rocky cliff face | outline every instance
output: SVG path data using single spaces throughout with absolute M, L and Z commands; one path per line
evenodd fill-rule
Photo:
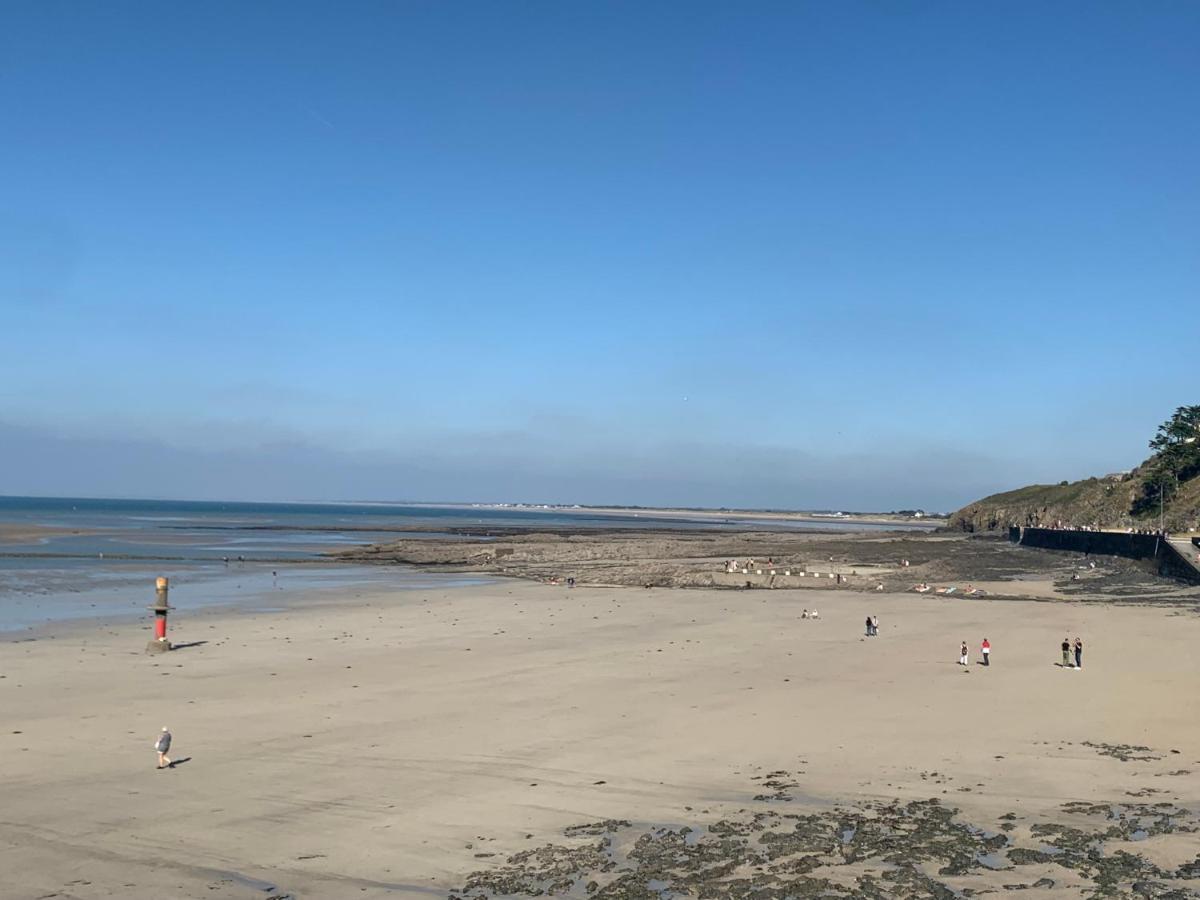
M 1034 485 L 986 497 L 959 510 L 950 517 L 949 528 L 969 532 L 995 531 L 1014 525 L 1032 525 L 1053 526 L 1057 524 L 1124 528 L 1133 527 L 1158 528 L 1157 510 L 1136 517 L 1132 512 L 1134 503 L 1145 491 L 1145 478 L 1139 469 L 1126 475 L 1111 476 L 1055 485 Z M 1200 528 L 1200 477 L 1184 483 L 1165 506 L 1165 521 L 1169 530 L 1179 532 Z

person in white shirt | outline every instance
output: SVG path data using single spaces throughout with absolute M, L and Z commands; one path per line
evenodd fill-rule
M 969 652 L 967 644 L 964 640 L 961 644 L 959 665 L 968 666 L 969 664 Z

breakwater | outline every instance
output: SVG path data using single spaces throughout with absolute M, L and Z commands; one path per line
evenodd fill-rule
M 1200 584 L 1200 571 L 1166 539 L 1159 535 L 1104 531 L 1069 530 L 1012 526 L 1009 531 L 1009 539 L 1018 545 L 1058 551 L 1122 557 L 1145 563 L 1161 576 Z

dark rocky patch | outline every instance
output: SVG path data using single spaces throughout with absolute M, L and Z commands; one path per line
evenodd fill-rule
M 451 896 L 452 900 L 491 900 L 499 897 L 566 896 L 623 900 L 665 900 L 676 896 L 764 900 L 818 898 L 939 898 L 958 900 L 989 889 L 984 877 L 991 871 L 1050 864 L 1071 870 L 1086 883 L 1088 896 L 1168 899 L 1200 897 L 1200 857 L 1176 870 L 1164 870 L 1139 854 L 1106 845 L 1200 831 L 1200 817 L 1172 803 L 1142 804 L 1068 803 L 1062 808 L 1063 822 L 1034 822 L 1024 846 L 1015 845 L 1015 813 L 1004 814 L 993 831 L 961 820 L 957 810 L 934 799 L 870 803 L 804 813 L 784 812 L 773 805 L 796 785 L 789 772 L 773 772 L 758 779 L 774 793 L 760 795 L 759 808 L 744 809 L 707 825 L 637 826 L 625 819 L 610 819 L 565 829 L 571 845 L 550 844 L 511 855 L 501 866 L 473 873 Z M 1056 879 L 1043 877 L 1031 882 L 1015 880 L 1004 885 L 1006 891 L 1053 888 Z M 1138 753 L 1148 748 L 1116 746 Z
M 1082 745 L 1096 750 L 1100 755 L 1109 756 L 1123 762 L 1134 761 L 1156 761 L 1164 758 L 1149 747 L 1140 745 L 1097 743 L 1085 740 Z

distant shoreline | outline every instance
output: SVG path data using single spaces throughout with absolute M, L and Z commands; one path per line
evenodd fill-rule
M 808 510 L 620 505 L 597 505 L 562 503 L 448 501 L 390 500 L 255 500 L 119 497 L 88 497 L 0 494 L 0 511 L 5 501 L 46 501 L 54 503 L 81 501 L 85 503 L 154 504 L 194 504 L 206 506 L 311 506 L 422 509 L 483 510 L 537 513 L 619 515 L 638 517 L 644 516 L 746 519 L 775 519 L 801 521 L 832 521 L 886 524 L 914 522 L 939 527 L 948 521 L 948 517 L 936 515 L 909 516 L 896 513 L 872 512 L 843 512 L 832 510 Z
M 431 506 L 460 509 L 508 510 L 550 513 L 584 513 L 600 515 L 671 518 L 681 517 L 710 519 L 755 520 L 769 519 L 785 521 L 858 523 L 865 524 L 911 524 L 917 528 L 936 528 L 947 524 L 948 518 L 940 516 L 911 516 L 892 513 L 830 513 L 802 511 L 628 506 L 589 506 L 489 504 L 427 504 Z

